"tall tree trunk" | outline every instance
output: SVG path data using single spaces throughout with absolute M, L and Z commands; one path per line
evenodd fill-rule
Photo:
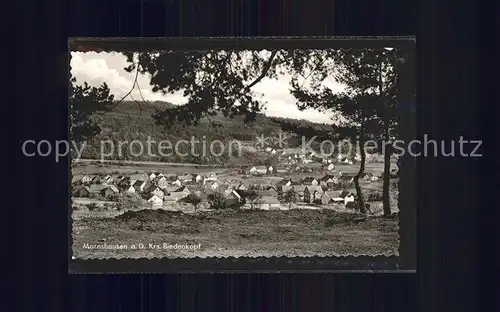
M 390 188 L 390 170 L 391 160 L 392 148 L 392 144 L 386 144 L 385 148 L 383 152 L 384 154 L 384 161 L 383 184 L 383 192 L 382 196 L 383 206 L 383 214 L 387 217 L 391 215 L 389 190 Z M 384 138 L 385 142 L 388 143 L 390 142 L 389 128 L 386 126 L 384 130 L 385 133 Z
M 364 200 L 361 187 L 360 187 L 359 183 L 359 179 L 363 177 L 364 176 L 365 168 L 366 156 L 364 148 L 366 140 L 364 130 L 365 129 L 361 129 L 359 137 L 359 141 L 361 161 L 358 173 L 354 176 L 354 183 L 356 191 L 357 197 L 358 208 L 361 214 L 362 213 L 366 213 L 365 208 Z M 363 124 L 360 126 L 363 128 Z

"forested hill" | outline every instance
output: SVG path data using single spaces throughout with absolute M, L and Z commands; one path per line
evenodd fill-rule
M 101 141 L 108 140 L 115 142 L 130 142 L 137 140 L 145 144 L 149 137 L 156 142 L 164 140 L 168 140 L 173 145 L 179 140 L 189 140 L 193 137 L 197 140 L 206 140 L 208 146 L 215 140 L 226 142 L 233 140 L 241 141 L 245 148 L 242 158 L 240 162 L 247 162 L 252 159 L 256 159 L 259 153 L 256 146 L 258 136 L 278 138 L 280 132 L 287 137 L 287 148 L 302 146 L 302 136 L 309 138 L 313 136 L 318 136 L 318 141 L 323 137 L 333 139 L 333 133 L 330 125 L 311 122 L 306 120 L 298 120 L 285 118 L 269 117 L 262 114 L 258 115 L 255 121 L 245 124 L 242 117 L 226 118 L 222 115 L 212 116 L 208 119 L 203 119 L 196 125 L 175 124 L 167 127 L 157 124 L 151 116 L 158 110 L 175 106 L 165 102 L 142 102 L 124 101 L 110 112 L 100 113 L 94 117 L 102 130 L 100 135 L 95 138 L 93 142 L 88 142 L 83 158 L 100 158 L 100 151 Z M 171 162 L 206 163 L 221 164 L 236 160 L 225 153 L 219 157 L 203 156 L 201 150 L 196 152 L 199 156 L 189 155 L 185 157 L 177 156 L 160 156 L 154 144 L 152 144 L 152 153 L 158 156 L 146 155 L 147 150 L 142 156 L 132 156 L 127 145 L 122 148 L 122 156 L 115 151 L 114 156 L 106 159 L 166 161 Z M 266 141 L 268 146 L 273 146 L 272 139 Z M 186 152 L 190 152 L 190 147 L 186 146 Z M 134 150 L 135 155 L 140 150 Z

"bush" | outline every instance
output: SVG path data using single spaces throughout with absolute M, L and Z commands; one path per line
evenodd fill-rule
M 218 193 L 211 194 L 208 196 L 209 204 L 211 209 L 217 209 L 215 210 L 225 209 L 227 208 L 226 201 L 222 193 L 216 192 Z
M 375 201 L 381 201 L 382 199 L 382 192 L 372 192 L 366 195 L 366 201 L 370 202 Z

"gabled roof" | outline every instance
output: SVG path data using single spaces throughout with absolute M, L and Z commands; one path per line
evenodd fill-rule
M 315 180 L 317 180 L 313 177 L 305 177 L 302 181 L 302 183 L 310 183 L 314 181 Z
M 284 186 L 289 182 L 291 182 L 291 179 L 283 179 L 279 181 L 274 185 L 279 186 Z
M 326 181 L 330 179 L 334 179 L 336 177 L 333 175 L 326 175 L 319 180 L 321 181 Z
M 89 192 L 94 193 L 99 192 L 103 190 L 109 186 L 104 185 L 100 185 L 92 184 L 94 185 L 90 185 L 87 189 Z
M 188 186 L 182 186 L 178 188 L 173 192 L 190 192 L 190 190 L 186 187 Z
M 242 197 L 237 191 L 233 190 L 232 190 L 231 191 L 225 194 L 226 198 L 234 197 L 238 199 L 241 199 Z
M 132 186 L 136 187 L 140 187 L 141 185 L 145 183 L 145 181 L 139 180 L 138 180 L 134 182 Z
M 306 189 L 311 193 L 316 192 L 323 193 L 323 188 L 320 186 L 307 186 Z

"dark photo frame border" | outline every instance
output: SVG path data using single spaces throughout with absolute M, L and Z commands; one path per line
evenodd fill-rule
M 357 272 L 416 272 L 416 226 L 417 212 L 416 163 L 411 156 L 406 155 L 400 167 L 399 195 L 398 206 L 404 208 L 399 215 L 399 256 L 358 256 L 336 257 L 267 257 L 187 258 L 169 259 L 165 258 L 145 259 L 72 259 L 72 217 L 71 198 L 68 191 L 68 264 L 70 273 L 166 273 L 189 272 Z M 68 42 L 68 65 L 70 58 L 69 52 L 86 49 L 97 51 L 140 51 L 163 50 L 220 50 L 224 49 L 241 50 L 285 49 L 352 49 L 393 47 L 397 49 L 405 49 L 410 56 L 411 63 L 401 77 L 406 85 L 415 84 L 416 74 L 415 63 L 416 43 L 414 37 L 259 37 L 252 38 L 243 38 L 70 38 Z M 416 139 L 416 114 L 409 103 L 415 103 L 416 99 L 408 99 L 408 103 L 401 103 L 400 118 L 401 139 L 406 142 Z M 71 181 L 71 169 L 69 169 L 69 185 Z

